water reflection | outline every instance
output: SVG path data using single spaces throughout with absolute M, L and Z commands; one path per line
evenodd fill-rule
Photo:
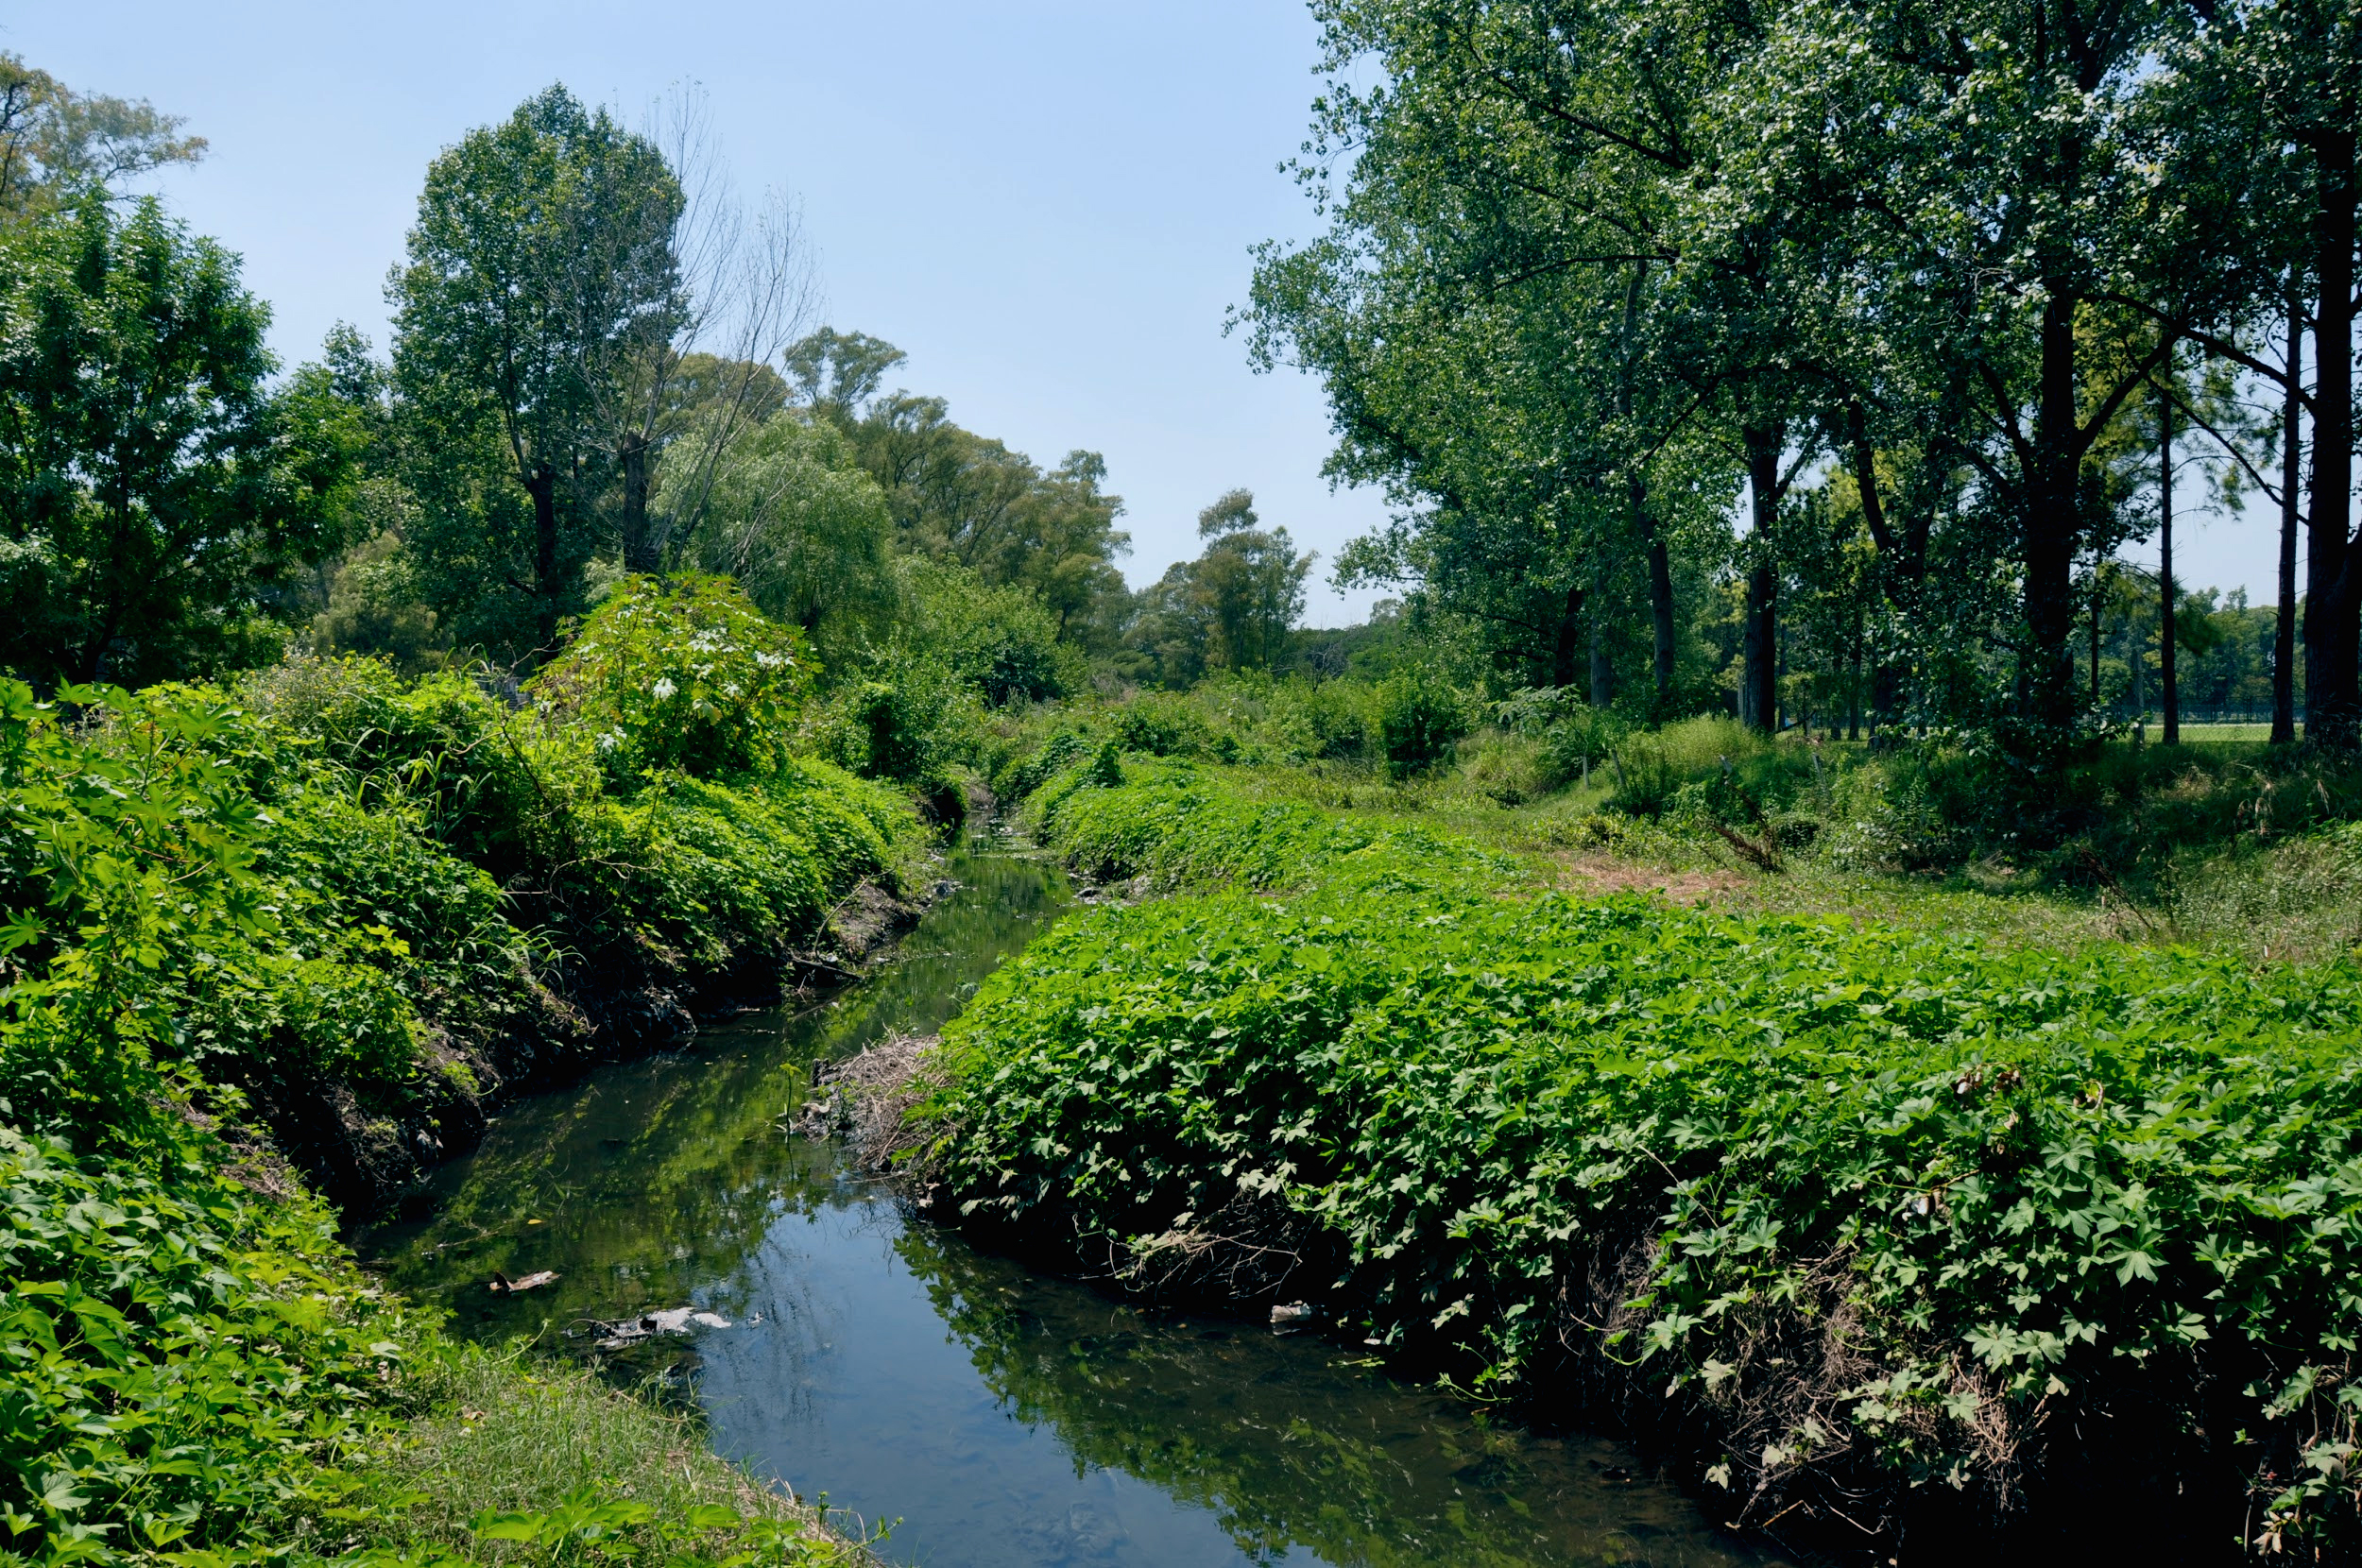
M 1711 1529 L 1678 1493 L 1628 1474 L 1629 1457 L 1609 1444 L 1490 1428 L 1451 1400 L 1397 1383 L 1323 1339 L 1275 1337 L 1259 1326 L 1147 1312 L 967 1248 L 958 1237 L 907 1220 L 890 1195 L 844 1167 L 834 1148 L 787 1136 L 779 1125 L 805 1093 L 808 1063 L 856 1048 L 893 1028 L 928 1031 L 1061 907 L 1063 887 L 1040 861 L 992 853 L 963 858 L 950 872 L 962 884 L 914 933 L 903 961 L 852 995 L 801 1015 L 762 1014 L 710 1035 L 695 1051 L 618 1066 L 503 1116 L 475 1156 L 444 1170 L 433 1219 L 364 1234 L 360 1245 L 400 1287 L 451 1304 L 462 1331 L 487 1337 L 581 1325 L 693 1302 L 734 1324 L 623 1352 L 625 1370 L 691 1372 L 719 1448 L 870 1518 L 900 1519 L 889 1553 L 907 1562 L 987 1565 L 1104 1563 L 1154 1568 L 1262 1562 L 1363 1564 L 1749 1563 L 1769 1560 Z M 560 1270 L 556 1286 L 511 1299 L 484 1288 L 493 1271 Z

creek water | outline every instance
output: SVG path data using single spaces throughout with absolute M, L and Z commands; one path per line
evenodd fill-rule
M 1778 1559 L 1712 1526 L 1689 1502 L 1609 1441 L 1523 1432 L 1442 1393 L 1395 1379 L 1349 1347 L 1246 1321 L 1145 1308 L 991 1255 L 913 1216 L 891 1189 L 858 1173 L 836 1145 L 784 1131 L 815 1066 L 896 1031 L 934 1031 L 991 969 L 1070 904 L 1062 877 L 1038 858 L 985 848 L 953 858 L 954 881 L 881 975 L 816 1007 L 753 1014 L 704 1032 L 694 1048 L 600 1069 L 575 1087 L 520 1102 L 496 1121 L 476 1151 L 440 1170 L 426 1217 L 361 1233 L 361 1253 L 400 1289 L 451 1307 L 459 1332 L 493 1340 L 537 1332 L 551 1346 L 601 1357 L 614 1375 L 664 1377 L 702 1406 L 715 1448 L 843 1511 L 839 1523 L 893 1525 L 881 1555 L 912 1564 L 1208 1568 L 1228 1564 L 1771 1564 Z M 693 1304 L 729 1323 L 601 1353 L 590 1323 Z M 558 1271 L 555 1285 L 509 1297 L 486 1288 L 492 1272 Z

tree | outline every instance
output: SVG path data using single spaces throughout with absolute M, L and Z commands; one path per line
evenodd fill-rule
M 1133 641 L 1151 656 L 1166 682 L 1185 685 L 1207 670 L 1269 670 L 1285 656 L 1291 630 L 1302 615 L 1306 600 L 1304 585 L 1315 557 L 1297 554 L 1285 528 L 1260 529 L 1250 490 L 1229 490 L 1199 514 L 1199 532 L 1209 542 L 1195 562 L 1177 563 L 1143 594 Z
M 1717 200 L 1741 212 L 1804 206 L 1825 214 L 1823 266 L 1833 289 L 1855 297 L 1846 315 L 1876 326 L 1887 361 L 1930 402 L 1960 393 L 1969 418 L 1959 444 L 2011 554 L 2023 589 L 2011 732 L 2033 759 L 2054 759 L 2075 727 L 2070 639 L 2075 617 L 2074 564 L 2103 520 L 2092 512 L 2089 461 L 2101 435 L 2188 332 L 2241 309 L 2253 217 L 2243 206 L 2251 128 L 2237 113 L 2208 113 L 2186 94 L 2185 73 L 2155 66 L 2180 41 L 2190 14 L 2173 6 L 2060 8 L 2006 0 L 1960 6 L 1882 0 L 1863 8 L 1795 9 L 1758 58 L 1747 102 L 1755 138 L 1731 139 Z
M 884 378 L 905 361 L 900 349 L 865 334 L 824 329 L 790 347 L 783 361 L 802 402 L 845 433 L 862 466 L 877 479 L 892 510 L 900 550 L 967 568 L 985 583 L 1026 587 L 1056 618 L 1060 639 L 1088 647 L 1108 644 L 1129 598 L 1113 560 L 1129 550 L 1129 536 L 1114 526 L 1124 503 L 1103 488 L 1107 471 L 1101 454 L 1076 450 L 1047 473 L 1025 454 L 954 424 L 944 400 L 899 390 L 882 392 Z
M 1192 571 L 1195 590 L 1204 607 L 1210 662 L 1220 669 L 1269 669 L 1284 656 L 1290 631 L 1301 618 L 1307 602 L 1304 585 L 1315 556 L 1310 552 L 1298 555 L 1285 528 L 1260 529 L 1250 490 L 1231 489 L 1199 514 L 1199 535 L 1210 540 Z
M 884 376 L 906 362 L 908 356 L 892 345 L 859 332 L 842 333 L 825 327 L 792 344 L 781 359 L 802 401 L 842 424 L 859 423 L 881 390 Z
M 582 566 L 597 543 L 592 494 L 608 474 L 597 416 L 614 377 L 652 342 L 671 343 L 688 307 L 672 236 L 683 198 L 659 149 L 601 111 L 590 112 L 562 87 L 553 87 L 522 104 L 505 123 L 474 131 L 431 163 L 405 264 L 388 284 L 397 310 L 394 370 L 422 449 L 452 470 L 420 498 L 442 511 L 444 525 L 419 542 L 461 569 L 444 574 L 452 589 L 507 604 L 528 625 L 526 647 L 544 656 L 556 644 L 558 618 L 576 603 Z M 486 491 L 488 449 L 500 451 L 526 508 Z
M 871 476 L 854 462 L 848 445 L 833 425 L 790 409 L 740 431 L 724 448 L 689 549 L 704 571 L 730 575 L 768 615 L 802 627 L 827 667 L 865 637 L 882 638 L 899 598 L 892 568 L 893 521 L 882 493 Z M 697 482 L 693 473 L 666 472 L 666 484 Z M 659 493 L 659 503 L 672 510 L 672 497 Z
M 2304 402 L 2312 422 L 2312 478 L 2307 508 L 2307 576 L 2303 629 L 2308 739 L 2348 750 L 2362 744 L 2362 544 L 2351 523 L 2354 475 L 2355 256 L 2362 208 L 2362 5 L 2353 0 L 2286 0 L 2243 9 L 2227 57 L 2263 111 L 2272 149 L 2292 145 L 2308 222 L 2299 233 L 2309 245 L 2309 269 L 2317 295 L 2313 321 L 2317 384 L 2310 398 L 2303 397 L 2293 347 L 2287 356 L 2285 387 L 2291 402 Z
M 1418 571 L 1425 592 L 1457 601 L 1556 685 L 1575 680 L 1587 622 L 1594 698 L 1612 689 L 1612 628 L 1625 603 L 1646 605 L 1652 707 L 1670 711 L 1685 655 L 1680 578 L 1721 569 L 1728 544 L 1686 528 L 1694 497 L 1727 489 L 1734 469 L 1761 480 L 1749 585 L 1747 711 L 1771 708 L 1772 519 L 1785 435 L 1794 429 L 1798 378 L 1779 359 L 1796 317 L 1783 303 L 1784 256 L 1759 233 L 1696 220 L 1687 194 L 1714 168 L 1714 105 L 1763 26 L 1747 7 L 1702 9 L 1558 0 L 1340 0 L 1323 7 L 1331 73 L 1302 176 L 1335 219 L 1328 237 L 1297 252 L 1261 251 L 1251 312 L 1259 363 L 1288 354 L 1326 379 L 1344 444 L 1331 471 L 1388 482 L 1427 505 L 1393 538 L 1342 559 L 1351 571 Z M 1334 189 L 1330 151 L 1354 150 L 1344 189 Z M 1738 424 L 1719 452 L 1706 425 Z
M 23 221 L 59 209 L 77 196 L 107 192 L 120 181 L 168 164 L 197 162 L 206 149 L 204 138 L 181 134 L 182 117 L 162 113 L 147 102 L 76 93 L 12 53 L 0 53 L 0 221 Z
M 660 233 L 676 285 L 670 300 L 631 316 L 627 329 L 598 345 L 587 381 L 593 431 L 608 455 L 617 487 L 616 542 L 625 571 L 647 573 L 659 570 L 676 536 L 694 527 L 723 451 L 743 427 L 778 406 L 785 384 L 770 366 L 804 332 L 813 292 L 810 265 L 795 213 L 781 201 L 750 217 L 730 195 L 700 94 L 676 94 L 641 140 L 661 152 L 662 178 L 643 163 L 622 179 L 621 200 L 640 204 L 636 213 L 609 204 L 600 215 L 601 226 L 635 237 Z M 653 248 L 609 242 L 585 248 L 635 254 L 653 264 Z M 667 467 L 663 505 L 653 508 L 658 466 Z
M 334 526 L 361 433 L 301 381 L 277 399 L 268 390 L 267 308 L 240 285 L 235 257 L 166 218 L 151 198 L 121 217 L 96 195 L 14 230 L 0 249 L 0 659 L 41 686 L 104 679 L 128 685 L 238 665 L 277 654 L 274 595 L 303 562 L 317 560 L 343 542 Z

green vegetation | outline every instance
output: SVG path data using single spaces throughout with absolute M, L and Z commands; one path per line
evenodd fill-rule
M 933 1169 L 974 1219 L 1019 1231 L 1039 1211 L 1115 1247 L 1136 1284 L 1256 1292 L 1281 1254 L 1327 1285 L 1334 1307 L 1394 1353 L 1475 1372 L 1478 1389 L 1546 1409 L 1574 1393 L 1672 1440 L 1738 1517 L 1760 1522 L 1789 1508 L 1891 1536 L 1948 1513 L 1988 1525 L 2026 1507 L 2054 1530 L 2070 1498 L 2136 1497 L 2162 1535 L 2229 1542 L 2245 1517 L 2287 1544 L 2344 1542 L 2356 1523 L 2346 1474 L 2356 1305 L 2347 1289 L 2362 976 L 2350 963 L 2268 969 L 2183 947 L 2042 951 L 1852 922 L 1688 911 L 1639 897 L 1574 901 L 1459 836 L 1389 830 L 1254 793 L 1216 767 L 1094 758 L 1050 780 L 1034 799 L 1040 830 L 1083 870 L 1207 890 L 1070 921 L 1001 970 L 947 1033 Z
M 2355 1042 L 2362 914 L 2362 545 L 2351 531 L 2357 97 L 2348 0 L 2069 12 L 1975 0 L 1952 6 L 1317 0 L 1329 79 L 1301 168 L 1329 232 L 1259 256 L 1241 325 L 1258 361 L 1320 376 L 1341 437 L 1330 472 L 1387 489 L 1396 520 L 1341 553 L 1337 580 L 1399 590 L 1363 628 L 1300 630 L 1311 556 L 1234 488 L 1200 514 L 1201 554 L 1134 593 L 1103 457 L 1038 463 L 889 380 L 901 350 L 815 323 L 793 214 L 738 211 L 685 102 L 643 130 L 553 84 L 426 168 L 384 356 L 350 327 L 283 374 L 235 255 L 120 183 L 203 152 L 174 118 L 0 59 L 0 1153 L 9 1215 L 0 1309 L 0 1510 L 12 1554 L 50 1562 L 458 1552 L 503 1560 L 799 1560 L 837 1549 L 653 1410 L 565 1373 L 454 1353 L 432 1321 L 353 1274 L 319 1204 L 374 1213 L 519 1089 L 689 1032 L 697 1009 L 769 997 L 799 959 L 838 972 L 903 911 L 924 830 L 998 797 L 1089 879 L 1172 896 L 1080 919 L 992 980 L 947 1039 L 935 1167 L 978 1222 L 1070 1219 L 1147 1285 L 1250 1295 L 1308 1266 L 1368 1340 L 1531 1409 L 1611 1409 L 1664 1442 L 1740 1521 L 1805 1520 L 1857 1547 L 1954 1530 L 2080 1540 L 2067 1500 L 2099 1498 L 2165 1542 L 2356 1551 Z M 2172 565 L 2176 460 L 2281 506 L 2279 603 L 2188 590 Z M 2182 729 L 2184 704 L 2272 712 L 2267 741 Z
M 419 1542 L 554 1561 L 630 1549 L 707 1560 L 820 1561 L 838 1549 L 798 1510 L 707 1457 L 681 1471 L 679 1425 L 572 1375 L 468 1361 L 424 1315 L 361 1278 L 294 1177 L 362 1212 L 399 1190 L 441 1146 L 471 1138 L 494 1095 L 621 1048 L 642 1048 L 719 988 L 760 996 L 860 882 L 891 896 L 919 838 L 905 801 L 791 750 L 809 678 L 801 641 L 720 582 L 624 580 L 513 705 L 456 672 L 409 684 L 371 662 L 295 662 L 231 687 L 64 688 L 71 719 L 13 680 L 0 685 L 0 887 L 7 1011 L 0 1018 L 8 1210 L 0 1384 L 8 1457 L 0 1501 L 14 1552 L 39 1561 L 125 1561 L 168 1550 L 227 1562 Z M 461 1450 L 504 1458 L 498 1470 L 457 1470 Z M 586 1438 L 556 1456 L 543 1445 L 558 1430 Z
M 1341 554 L 1343 577 L 1392 587 L 1511 684 L 1570 688 L 1652 723 L 1720 707 L 1770 733 L 1797 712 L 1880 728 L 1972 727 L 2036 771 L 2057 768 L 2114 724 L 2192 701 L 2268 708 L 2275 735 L 2353 746 L 2362 713 L 2353 500 L 2357 76 L 2347 0 L 2061 13 L 2013 3 L 1677 6 L 1648 0 L 1317 0 L 1326 77 L 1296 172 L 1326 231 L 1261 248 L 1242 325 L 1261 366 L 1298 365 L 1323 379 L 1340 438 L 1329 471 L 1389 488 L 1398 520 Z M 2268 614 L 2181 583 L 2172 560 L 2176 478 L 2195 466 L 2279 512 L 2278 603 Z
M 648 1555 L 692 1563 L 831 1563 L 854 1560 L 853 1549 L 818 1529 L 813 1514 L 712 1457 L 689 1424 L 600 1385 L 588 1372 L 531 1369 L 445 1341 L 433 1319 L 365 1279 L 334 1238 L 330 1215 L 310 1201 L 259 1193 L 214 1170 L 222 1150 L 195 1140 L 139 1172 L 117 1162 L 94 1167 L 61 1142 L 0 1130 L 0 1261 L 9 1284 L 0 1302 L 1 1518 L 12 1559 L 35 1563 L 520 1560 L 582 1562 Z

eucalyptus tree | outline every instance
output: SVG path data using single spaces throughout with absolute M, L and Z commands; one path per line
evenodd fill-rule
M 556 85 L 523 103 L 505 122 L 473 131 L 430 165 L 405 262 L 388 284 L 396 311 L 394 369 L 423 455 L 421 500 L 439 516 L 413 545 L 443 559 L 452 590 L 515 610 L 530 626 L 528 647 L 543 657 L 555 646 L 559 618 L 574 604 L 582 566 L 597 546 L 596 492 L 608 475 L 599 414 L 617 366 L 678 333 L 688 307 L 673 233 L 683 198 L 659 147 Z M 485 491 L 489 447 L 499 451 L 526 507 Z
M 1190 572 L 1191 589 L 1203 610 L 1210 662 L 1222 669 L 1270 669 L 1286 654 L 1290 631 L 1302 617 L 1306 604 L 1305 582 L 1314 559 L 1310 553 L 1298 554 L 1285 527 L 1262 528 L 1249 490 L 1228 491 L 1199 513 L 1199 533 L 1209 541 Z

